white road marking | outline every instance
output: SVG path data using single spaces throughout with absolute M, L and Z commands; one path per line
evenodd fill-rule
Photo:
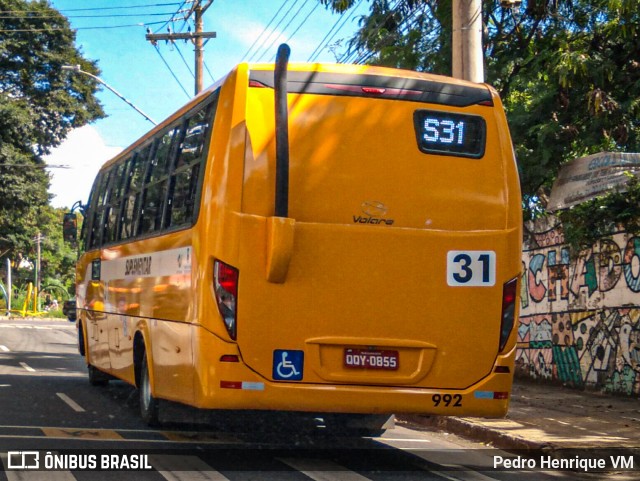
M 78 412 L 85 412 L 85 409 L 84 409 L 68 396 L 66 394 L 62 393 L 56 393 L 59 398 L 61 399 L 75 411 Z
M 168 481 L 197 481 L 201 480 L 216 481 L 228 481 L 228 478 L 217 471 L 213 470 L 210 466 L 198 457 L 194 456 L 159 455 L 150 457 L 150 463 L 153 468 Z
M 10 350 L 7 346 L 1 345 L 0 346 L 0 350 L 4 351 L 5 352 L 10 352 Z
M 241 441 L 235 438 L 209 439 L 198 437 L 191 440 L 159 439 L 147 439 L 146 436 L 150 431 L 137 429 L 113 429 L 119 433 L 141 433 L 146 435 L 142 438 L 135 436 L 123 439 L 98 438 L 94 439 L 88 438 L 83 438 L 84 441 L 98 441 L 102 442 L 109 441 L 115 441 L 121 443 L 138 443 L 142 441 L 146 443 L 165 444 L 174 444 L 178 442 L 184 444 L 212 445 L 221 444 L 241 444 Z M 27 434 L 23 435 L 9 434 L 0 434 L 0 439 L 9 438 L 34 439 L 42 439 L 45 437 L 48 439 L 62 439 L 69 440 L 68 436 L 43 436 L 46 430 L 67 429 L 69 427 L 43 426 L 31 425 L 27 426 L 19 425 L 0 425 L 0 430 L 5 429 L 9 429 L 14 430 L 18 429 L 29 430 L 38 430 L 40 434 Z M 95 431 L 96 427 L 73 427 L 78 431 Z M 202 435 L 214 436 L 218 433 L 198 433 Z M 167 431 L 159 434 L 163 436 L 171 431 Z
M 0 456 L 4 465 L 5 469 L 4 471 L 8 481 L 22 481 L 26 480 L 33 481 L 76 481 L 76 479 L 70 471 L 40 471 L 18 470 L 8 470 L 8 454 L 2 453 Z M 44 464 L 41 456 L 39 462 L 42 468 Z
M 278 458 L 278 460 L 284 463 L 315 481 L 370 481 L 369 479 L 353 471 L 347 469 L 329 460 L 306 458 L 301 459 L 287 458 Z
M 25 363 L 23 362 L 18 363 L 27 371 L 30 372 L 35 372 L 37 371 L 33 368 L 29 366 Z

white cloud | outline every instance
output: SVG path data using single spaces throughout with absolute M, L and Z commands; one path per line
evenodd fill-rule
M 52 168 L 48 170 L 52 175 L 49 192 L 54 195 L 51 204 L 55 207 L 70 207 L 79 200 L 86 204 L 95 177 L 103 163 L 120 152 L 123 148 L 106 145 L 94 127 L 88 125 L 72 131 L 64 142 L 49 155 L 45 159 L 46 163 L 53 166 L 66 166 L 70 168 Z

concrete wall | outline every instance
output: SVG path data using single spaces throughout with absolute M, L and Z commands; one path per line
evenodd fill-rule
M 640 397 L 640 238 L 622 232 L 601 239 L 591 248 L 576 255 L 565 245 L 561 226 L 554 225 L 555 219 L 550 219 L 545 223 L 531 224 L 525 238 L 520 319 L 518 330 L 517 375 L 550 382 L 558 382 L 578 388 L 589 387 L 608 392 Z

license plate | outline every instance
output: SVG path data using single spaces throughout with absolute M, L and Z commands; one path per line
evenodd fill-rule
M 344 366 L 348 368 L 363 369 L 399 370 L 399 360 L 398 351 L 388 350 L 376 350 L 360 349 L 346 348 L 344 351 Z

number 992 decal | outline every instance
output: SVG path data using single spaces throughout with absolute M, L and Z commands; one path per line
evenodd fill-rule
M 447 254 L 447 284 L 454 287 L 467 286 L 475 286 L 490 287 L 495 285 L 496 273 L 496 255 L 494 251 L 449 251 Z
M 432 402 L 434 403 L 434 407 L 438 407 L 442 405 L 444 407 L 462 407 L 462 395 L 458 394 L 453 395 L 447 394 L 442 395 L 438 394 L 434 394 L 432 397 Z

